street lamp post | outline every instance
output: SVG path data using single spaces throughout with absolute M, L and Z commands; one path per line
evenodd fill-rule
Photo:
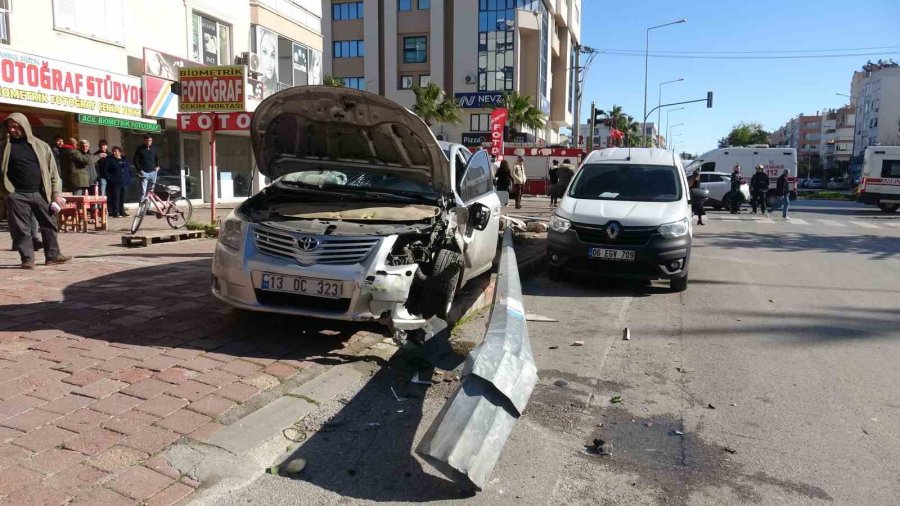
M 684 78 L 680 78 L 674 80 L 662 82 L 659 84 L 658 105 L 662 105 L 661 98 L 662 86 L 667 84 L 684 81 Z M 657 111 L 657 120 L 656 125 L 657 129 L 662 129 L 661 120 L 661 106 Z M 657 146 L 658 148 L 658 141 Z
M 672 147 L 672 151 L 673 153 L 675 152 L 675 148 L 674 143 L 673 141 Z M 673 134 L 673 138 L 682 135 L 681 133 L 677 134 Z
M 644 105 L 642 118 L 644 118 L 642 126 L 642 135 L 646 136 L 647 100 L 648 72 L 649 54 L 649 32 L 654 29 L 660 28 L 671 25 L 683 23 L 687 22 L 687 18 L 683 18 L 676 21 L 671 22 L 647 28 L 646 30 L 645 47 L 645 68 L 644 91 Z
M 683 124 L 685 123 L 681 123 L 673 125 L 672 125 L 670 130 L 674 130 L 677 127 L 685 125 Z M 669 137 L 669 135 L 674 135 L 670 133 L 672 132 L 671 131 L 667 131 L 667 140 Z
M 668 144 L 669 134 L 669 114 L 672 112 L 685 109 L 685 107 L 680 107 L 675 109 L 671 109 L 667 111 L 666 132 L 666 136 L 667 142 Z

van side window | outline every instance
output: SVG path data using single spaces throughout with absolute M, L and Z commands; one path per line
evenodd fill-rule
M 881 177 L 886 178 L 896 178 L 900 177 L 900 160 L 883 160 L 882 164 L 882 168 Z
M 716 162 L 712 161 L 714 162 L 707 162 L 702 164 L 700 168 L 701 172 L 714 172 L 715 168 Z
M 703 183 L 715 182 L 719 181 L 719 180 L 718 176 L 711 174 L 700 174 L 700 182 Z

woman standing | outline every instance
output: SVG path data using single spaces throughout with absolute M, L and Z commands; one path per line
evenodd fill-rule
M 706 199 L 694 199 L 692 202 L 692 210 L 694 215 L 698 216 L 698 225 L 705 225 L 702 219 L 705 214 L 704 204 Z M 701 188 L 700 183 L 700 171 L 696 169 L 691 177 L 689 187 L 692 189 L 697 188 Z
M 550 204 L 552 207 L 556 205 L 561 192 L 559 189 L 559 160 L 553 160 L 552 164 L 548 171 L 550 186 Z
M 512 180 L 511 172 L 508 161 L 504 159 L 500 163 L 496 175 L 496 191 L 502 191 L 509 192 Z
M 124 207 L 125 192 L 131 181 L 132 177 L 133 167 L 129 161 L 122 156 L 122 148 L 117 146 L 112 148 L 112 157 L 107 159 L 103 166 L 103 170 L 107 180 L 107 189 L 109 201 L 109 213 L 111 217 L 127 217 Z

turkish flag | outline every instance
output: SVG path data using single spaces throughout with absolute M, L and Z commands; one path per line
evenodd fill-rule
M 495 108 L 490 114 L 489 122 L 491 138 L 491 143 L 490 154 L 494 156 L 502 156 L 503 152 L 503 133 L 508 117 L 508 110 L 505 108 Z

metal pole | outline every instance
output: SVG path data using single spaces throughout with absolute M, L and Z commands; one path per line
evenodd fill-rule
M 589 136 L 586 142 L 587 148 L 587 152 L 589 153 L 593 150 L 594 144 L 595 124 L 596 112 L 595 103 L 593 100 L 591 103 L 590 123 L 589 132 Z
M 673 80 L 660 83 L 659 88 L 658 104 L 662 104 L 661 99 L 661 91 L 663 85 L 682 81 L 685 79 L 683 78 Z M 657 109 L 657 118 L 656 127 L 659 133 L 662 127 L 661 122 L 661 107 Z M 657 139 L 657 147 L 659 147 L 659 143 Z M 668 143 L 668 132 L 666 137 Z M 668 112 L 667 115 L 668 118 Z
M 644 95 L 642 131 L 641 130 L 642 140 L 646 133 L 647 102 L 648 71 L 649 51 L 649 31 L 653 28 L 649 28 L 646 30 L 645 51 L 645 65 L 644 88 Z
M 215 125 L 210 133 L 211 135 L 210 149 L 211 157 L 210 178 L 211 200 L 210 198 L 211 206 L 211 219 L 210 223 L 212 224 L 216 223 L 216 181 L 217 177 L 216 156 L 216 136 Z
M 574 144 L 577 149 L 581 147 L 579 140 L 580 134 L 580 113 L 582 94 L 579 76 L 580 72 L 580 60 L 581 44 L 576 43 L 574 47 L 575 51 L 575 63 L 574 68 L 570 71 L 575 73 L 574 80 L 575 105 L 574 118 Z

